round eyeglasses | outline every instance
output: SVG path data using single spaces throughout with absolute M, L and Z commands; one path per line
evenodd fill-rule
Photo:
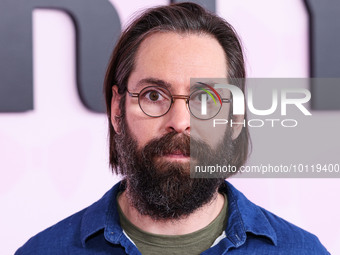
M 203 87 L 198 87 L 194 89 L 190 96 L 182 95 L 172 95 L 169 90 L 164 87 L 156 86 L 149 86 L 144 88 L 138 93 L 134 93 L 127 91 L 130 97 L 138 97 L 138 102 L 141 109 L 145 114 L 151 117 L 160 117 L 166 114 L 170 109 L 172 105 L 176 99 L 182 99 L 186 100 L 186 103 L 189 110 L 194 117 L 202 120 L 206 120 L 210 119 L 214 117 L 218 114 L 222 107 L 222 103 L 230 103 L 232 99 L 226 98 L 221 98 L 220 94 L 211 86 L 208 85 Z

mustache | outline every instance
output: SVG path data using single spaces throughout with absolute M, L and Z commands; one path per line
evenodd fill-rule
M 156 138 L 147 143 L 142 151 L 142 156 L 164 156 L 170 154 L 182 154 L 186 156 L 190 156 L 196 158 L 202 156 L 207 149 L 210 149 L 210 146 L 206 143 L 202 141 L 189 136 L 189 135 L 181 133 L 177 133 L 176 131 L 172 131 L 159 138 Z

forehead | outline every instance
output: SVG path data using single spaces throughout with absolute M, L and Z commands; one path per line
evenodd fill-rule
M 204 34 L 181 34 L 170 32 L 157 32 L 147 37 L 140 45 L 136 55 L 135 64 L 134 69 L 129 77 L 128 88 L 134 91 L 139 89 L 148 85 L 145 81 L 150 80 L 157 80 L 163 82 L 169 86 L 173 92 L 188 91 L 190 86 L 190 78 L 225 78 L 227 74 L 227 62 L 223 49 L 216 39 L 211 36 Z

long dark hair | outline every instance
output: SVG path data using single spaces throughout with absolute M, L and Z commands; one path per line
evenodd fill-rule
M 213 36 L 221 45 L 226 55 L 227 65 L 227 74 L 228 78 L 245 78 L 245 71 L 243 54 L 239 39 L 236 33 L 231 25 L 223 19 L 214 14 L 209 12 L 197 4 L 191 3 L 180 3 L 167 6 L 162 6 L 149 9 L 144 12 L 130 24 L 122 34 L 114 50 L 109 63 L 104 84 L 104 91 L 106 100 L 107 114 L 109 122 L 109 139 L 110 145 L 109 149 L 110 157 L 110 165 L 113 170 L 117 172 L 117 155 L 115 147 L 114 137 L 116 133 L 111 123 L 111 111 L 112 85 L 118 85 L 118 93 L 124 94 L 121 101 L 122 114 L 124 112 L 125 92 L 129 77 L 134 67 L 136 53 L 141 42 L 150 34 L 156 32 L 171 32 L 193 34 L 207 34 Z M 233 164 L 238 168 L 245 163 L 248 156 L 249 140 L 249 134 L 247 126 L 242 129 L 241 133 L 235 141 L 235 154 Z M 244 91 L 244 82 L 237 85 Z

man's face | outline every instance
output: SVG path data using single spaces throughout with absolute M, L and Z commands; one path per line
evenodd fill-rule
M 225 54 L 222 48 L 215 38 L 205 35 L 181 35 L 174 33 L 155 33 L 147 38 L 140 45 L 135 62 L 135 68 L 131 74 L 128 81 L 128 90 L 131 92 L 139 92 L 144 87 L 156 84 L 144 83 L 140 81 L 151 78 L 155 80 L 159 80 L 170 85 L 169 91 L 174 95 L 190 95 L 190 78 L 215 77 L 221 78 L 226 77 L 227 69 Z M 137 98 L 126 97 L 126 120 L 133 136 L 137 140 L 139 149 L 152 139 L 163 136 L 173 130 L 180 133 L 190 134 L 190 114 L 187 108 L 185 100 L 177 99 L 167 114 L 161 117 L 155 118 L 150 117 L 144 114 L 139 107 Z M 171 161 L 187 161 L 189 158 L 179 155 L 168 155 L 162 160 Z
M 204 154 L 209 161 L 215 157 L 217 151 L 224 153 L 220 158 L 229 158 L 231 154 L 229 147 L 217 148 L 218 143 L 207 144 L 196 140 L 197 150 L 190 149 L 190 142 L 195 141 L 190 135 L 190 114 L 187 108 L 185 100 L 176 99 L 169 112 L 163 116 L 155 118 L 146 115 L 141 109 L 138 103 L 138 99 L 127 95 L 125 106 L 125 115 L 120 123 L 113 121 L 115 129 L 120 129 L 115 139 L 119 167 L 124 170 L 128 188 L 127 193 L 131 202 L 140 213 L 148 215 L 156 219 L 180 218 L 188 215 L 198 208 L 207 203 L 215 196 L 217 188 L 221 185 L 224 179 L 192 179 L 189 172 L 190 156 L 194 158 Z M 226 77 L 227 69 L 224 51 L 216 40 L 206 35 L 180 35 L 173 33 L 157 33 L 150 36 L 140 45 L 135 62 L 135 67 L 128 81 L 128 90 L 133 93 L 138 93 L 145 87 L 166 84 L 173 95 L 190 95 L 190 78 L 201 77 Z M 112 103 L 112 120 L 116 114 L 120 116 L 118 102 L 115 95 Z M 229 129 L 222 143 L 231 145 L 231 133 Z M 228 113 L 230 107 L 226 107 L 223 112 Z M 194 156 L 194 151 L 198 151 L 198 155 Z

